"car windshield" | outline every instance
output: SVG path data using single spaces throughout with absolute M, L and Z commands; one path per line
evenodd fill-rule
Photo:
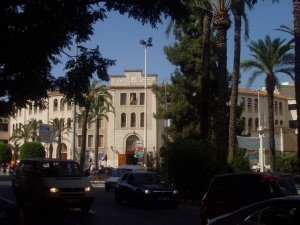
M 42 164 L 42 176 L 45 177 L 82 177 L 85 175 L 84 174 L 81 168 L 78 163 L 74 162 L 46 162 Z
M 112 177 L 119 177 L 125 173 L 128 172 L 132 171 L 132 169 L 116 169 L 111 176 Z
M 136 183 L 141 184 L 166 184 L 166 181 L 165 180 L 161 175 L 157 174 L 146 174 L 140 173 L 142 174 L 136 174 L 135 179 L 136 179 Z
M 283 178 L 278 180 L 278 183 L 285 196 L 294 195 L 299 195 L 300 193 L 300 179 L 296 178 L 290 179 Z

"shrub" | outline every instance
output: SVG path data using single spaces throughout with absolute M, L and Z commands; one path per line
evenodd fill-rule
M 44 148 L 42 144 L 39 142 L 28 142 L 23 144 L 20 150 L 20 159 L 27 158 L 45 157 L 46 153 Z
M 299 171 L 298 167 L 298 163 L 297 154 L 295 153 L 286 153 L 282 154 L 276 154 L 276 171 L 279 172 L 286 173 L 290 173 L 297 174 Z
M 238 149 L 237 152 L 236 156 L 230 161 L 228 162 L 229 166 L 228 172 L 236 172 L 234 173 L 243 172 L 251 172 L 251 166 L 248 158 L 246 156 L 245 158 L 244 152 L 240 149 Z
M 12 159 L 12 155 L 10 147 L 7 144 L 0 142 L 0 162 L 3 163 L 9 163 Z

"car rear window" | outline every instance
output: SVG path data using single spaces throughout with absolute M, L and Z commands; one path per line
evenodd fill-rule
M 116 169 L 113 173 L 111 177 L 120 177 L 122 175 L 127 172 L 131 172 L 133 170 L 131 169 Z
M 279 178 L 278 180 L 278 184 L 284 195 L 284 196 L 295 195 L 299 195 L 300 193 L 300 179 L 298 178 Z

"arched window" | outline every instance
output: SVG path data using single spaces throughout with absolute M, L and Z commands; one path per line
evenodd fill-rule
M 255 99 L 254 102 L 254 106 L 256 114 L 258 111 L 258 99 Z
M 251 130 L 252 128 L 252 118 L 250 118 L 252 117 L 248 118 L 248 130 Z
M 36 115 L 37 111 L 37 106 L 35 104 L 34 108 L 34 112 Z
M 131 113 L 131 127 L 136 127 L 136 114 L 135 113 Z
M 67 103 L 67 109 L 69 112 L 72 108 L 72 104 L 71 100 L 68 100 Z
M 249 97 L 247 101 L 248 105 L 248 112 L 252 112 L 252 99 L 250 98 Z
M 141 113 L 140 116 L 140 127 L 144 127 L 145 126 L 144 119 L 144 113 Z
M 33 106 L 32 108 L 32 103 L 29 103 L 29 114 L 32 114 Z
M 38 123 L 39 125 L 42 124 L 42 120 L 38 120 Z
M 13 127 L 13 132 L 15 129 L 15 125 L 14 123 L 12 129 Z
M 134 151 L 136 150 L 135 145 L 136 141 L 140 139 L 135 135 L 130 135 L 126 140 L 126 151 Z
M 257 118 L 255 118 L 255 127 L 258 128 L 259 126 L 259 119 Z
M 277 101 L 274 101 L 274 114 L 278 114 L 278 108 Z
M 282 115 L 282 102 L 279 102 L 279 114 Z
M 279 125 L 278 124 L 278 120 L 276 118 L 275 122 L 275 126 Z
M 126 127 L 126 115 L 127 114 L 123 113 L 121 115 L 121 127 Z
M 281 119 L 280 121 L 280 125 L 283 125 L 283 121 Z
M 64 102 L 65 102 L 63 98 L 60 100 L 60 111 L 64 111 Z
M 18 122 L 16 125 L 16 130 L 18 130 Z
M 67 127 L 71 128 L 69 127 L 71 127 L 71 122 L 72 122 L 71 118 L 68 118 L 67 121 Z
M 240 105 L 243 109 L 244 111 L 245 104 L 245 100 L 243 96 L 240 101 Z
M 56 99 L 54 99 L 53 106 L 53 110 L 54 112 L 58 110 L 58 100 Z

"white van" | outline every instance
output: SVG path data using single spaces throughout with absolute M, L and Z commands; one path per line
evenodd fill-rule
M 119 167 L 118 167 L 112 174 L 105 182 L 105 188 L 108 193 L 111 189 L 115 189 L 116 185 L 118 180 L 121 175 L 127 172 L 136 171 L 145 171 L 147 170 L 146 167 L 139 165 L 124 165 Z
M 16 196 L 17 204 L 22 204 L 25 202 L 32 202 L 48 208 L 80 208 L 83 214 L 87 214 L 94 200 L 93 189 L 91 182 L 85 175 L 81 167 L 76 161 L 72 160 L 41 158 L 29 158 L 25 159 L 22 159 L 16 169 L 12 177 L 12 187 Z

